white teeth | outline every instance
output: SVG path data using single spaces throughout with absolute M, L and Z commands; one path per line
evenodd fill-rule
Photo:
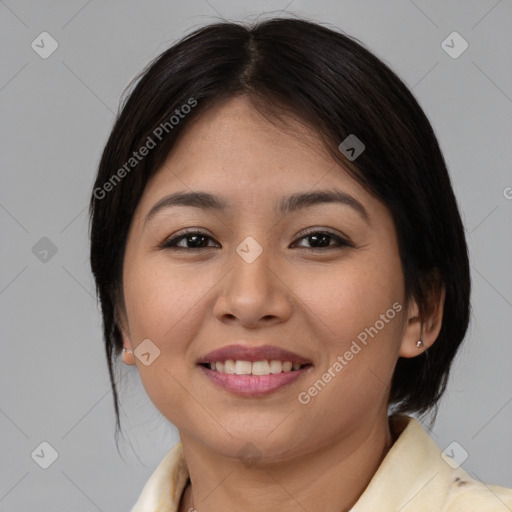
M 301 365 L 297 363 L 294 364 L 288 361 L 282 362 L 279 360 L 264 360 L 253 362 L 242 360 L 227 360 L 223 362 L 218 362 L 208 363 L 207 367 L 215 371 L 222 373 L 242 375 L 250 375 L 250 374 L 259 376 L 291 371 L 300 369 Z
M 260 361 L 254 362 L 252 364 L 252 372 L 250 372 L 254 375 L 266 375 L 270 374 L 270 366 L 267 360 L 262 360 L 264 361 Z
M 290 362 L 284 362 L 282 365 L 283 370 L 284 372 L 288 372 L 292 370 L 292 363 Z
M 271 360 L 270 363 L 269 368 L 270 366 L 270 373 L 274 374 L 281 373 L 283 368 L 281 361 L 277 360 Z
M 250 361 L 237 360 L 235 364 L 235 374 L 240 375 L 246 375 L 251 374 L 252 364 Z
M 235 373 L 235 361 L 233 360 L 226 360 L 224 364 L 224 373 L 233 374 Z

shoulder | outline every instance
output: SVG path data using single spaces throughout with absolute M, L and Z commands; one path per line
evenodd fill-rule
M 485 484 L 471 477 L 459 467 L 459 471 L 453 472 L 453 480 L 447 491 L 446 500 L 446 505 L 442 512 L 512 512 L 512 489 L 500 486 Z
M 404 510 L 415 512 L 423 511 L 428 512 L 512 512 L 512 489 L 482 482 L 471 476 L 459 465 L 450 460 L 450 456 L 442 452 L 415 418 L 399 415 L 391 419 L 390 426 L 398 437 L 383 462 L 375 480 L 380 490 L 387 493 L 395 506 L 389 507 L 386 511 Z

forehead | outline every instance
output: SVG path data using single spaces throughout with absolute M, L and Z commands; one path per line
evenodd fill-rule
M 143 217 L 163 196 L 176 191 L 207 191 L 214 195 L 224 198 L 227 205 L 226 213 L 243 210 L 252 214 L 263 210 L 278 213 L 277 203 L 285 196 L 317 190 L 336 189 L 351 196 L 364 205 L 367 211 L 374 210 L 377 215 L 386 215 L 385 206 L 362 187 L 330 154 L 313 128 L 291 117 L 285 119 L 285 125 L 268 120 L 245 98 L 237 97 L 215 105 L 200 115 L 184 130 L 161 168 L 157 170 L 147 184 L 137 209 Z

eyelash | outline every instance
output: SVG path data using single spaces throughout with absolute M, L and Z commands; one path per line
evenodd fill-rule
M 213 240 L 209 235 L 203 232 L 195 230 L 189 230 L 169 239 L 164 240 L 158 247 L 160 249 L 182 250 L 191 251 L 200 251 L 213 248 L 211 246 L 207 247 L 199 247 L 195 248 L 187 247 L 178 247 L 176 244 L 181 240 L 194 235 L 200 235 Z M 340 249 L 344 247 L 350 247 L 354 249 L 355 245 L 338 235 L 326 230 L 318 230 L 314 231 L 311 231 L 301 235 L 297 240 L 301 240 L 317 234 L 327 235 L 336 241 L 339 245 L 329 245 L 325 247 L 310 248 L 306 247 L 305 250 L 316 251 L 323 251 L 327 250 Z

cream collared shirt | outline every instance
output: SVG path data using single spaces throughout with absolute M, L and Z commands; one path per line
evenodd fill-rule
M 512 512 L 512 489 L 482 483 L 474 479 L 451 459 L 444 456 L 416 419 L 403 415 L 390 417 L 390 424 L 395 441 L 363 493 L 350 512 Z M 131 512 L 178 512 L 179 503 L 189 477 L 181 443 L 178 443 L 169 451 L 148 480 Z

